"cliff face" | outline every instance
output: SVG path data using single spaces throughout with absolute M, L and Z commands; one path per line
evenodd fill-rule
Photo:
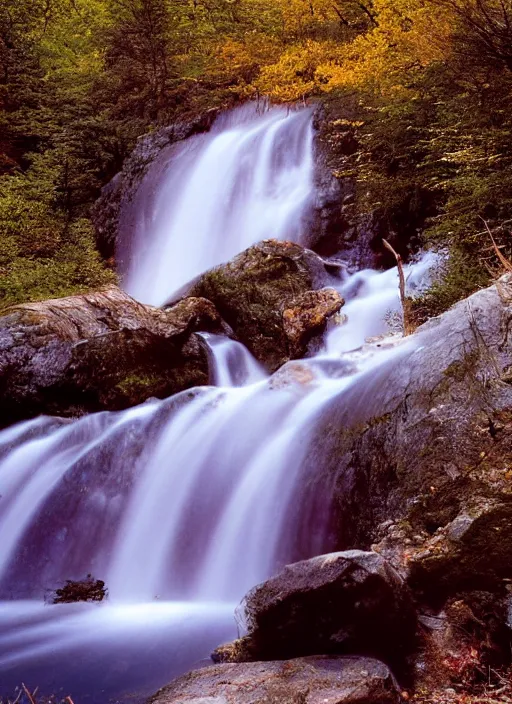
M 379 161 L 378 140 L 369 139 L 375 117 L 361 105 L 356 96 L 334 96 L 326 96 L 318 105 L 315 115 L 315 155 L 317 200 L 310 226 L 311 238 L 308 245 L 323 256 L 336 256 L 344 259 L 357 268 L 387 268 L 395 265 L 394 259 L 381 243 L 386 237 L 405 260 L 421 246 L 421 235 L 428 217 L 436 214 L 431 195 L 421 191 L 403 192 L 392 200 L 384 191 L 385 182 L 379 194 L 373 186 L 372 200 L 368 199 L 368 182 Z M 387 183 L 394 182 L 391 173 Z

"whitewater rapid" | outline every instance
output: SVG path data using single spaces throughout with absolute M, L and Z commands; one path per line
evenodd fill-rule
M 330 282 L 347 300 L 338 321 L 326 336 L 324 348 L 313 358 L 290 363 L 270 378 L 242 344 L 221 336 L 203 335 L 209 349 L 211 386 L 184 392 L 166 400 L 153 400 L 124 412 L 95 414 L 75 420 L 44 417 L 21 423 L 0 434 L 0 696 L 27 679 L 48 691 L 60 685 L 84 703 L 101 704 L 136 688 L 141 702 L 154 689 L 207 656 L 212 647 L 236 635 L 233 609 L 246 591 L 290 561 L 329 550 L 329 502 L 318 503 L 322 509 L 303 513 L 306 460 L 320 415 L 335 399 L 342 403 L 371 394 L 376 374 L 414 353 L 415 343 L 389 331 L 400 317 L 397 271 L 346 273 L 342 267 Z M 128 291 L 145 302 L 161 303 L 193 276 L 268 236 L 301 241 L 309 208 L 314 199 L 312 117 L 310 110 L 291 112 L 276 108 L 260 114 L 248 108 L 223 118 L 208 136 L 190 140 L 158 164 L 136 200 L 140 209 L 136 227 L 125 242 L 131 261 L 125 280 Z M 43 605 L 44 595 L 68 579 L 80 579 L 90 573 L 105 580 L 110 593 L 107 604 Z M 406 268 L 409 290 L 422 288 L 434 262 L 431 254 Z M 306 514 L 309 530 L 300 530 Z

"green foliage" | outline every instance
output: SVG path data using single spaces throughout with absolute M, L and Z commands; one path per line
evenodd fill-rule
M 281 102 L 332 95 L 357 107 L 348 115 L 359 149 L 343 157 L 339 172 L 358 179 L 358 196 L 353 211 L 377 211 L 384 232 L 402 252 L 411 241 L 451 248 L 454 254 L 442 284 L 436 284 L 422 306 L 433 313 L 490 280 L 498 265 L 482 218 L 487 221 L 503 254 L 512 257 L 512 120 L 509 103 L 512 86 L 512 7 L 507 0 L 241 0 L 3 0 L 0 11 L 0 304 L 70 293 L 103 284 L 114 277 L 96 253 L 87 211 L 102 187 L 116 172 L 142 132 L 213 107 L 224 107 L 261 93 Z
M 429 318 L 440 314 L 462 299 L 485 287 L 489 282 L 488 274 L 471 254 L 456 247 L 450 249 L 449 256 L 439 268 L 433 284 L 424 295 L 411 301 L 413 319 L 417 324 L 421 324 Z
M 115 280 L 114 274 L 106 268 L 95 249 L 92 228 L 88 220 L 81 218 L 70 219 L 65 209 L 59 205 L 62 195 L 60 180 L 61 173 L 51 151 L 34 157 L 32 166 L 25 174 L 3 175 L 0 179 L 0 300 L 3 306 L 27 300 L 62 296 L 95 288 Z

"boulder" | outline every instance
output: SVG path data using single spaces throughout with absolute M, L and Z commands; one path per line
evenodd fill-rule
M 250 591 L 242 603 L 242 610 L 248 633 L 231 647 L 224 646 L 214 653 L 213 660 L 266 660 L 281 659 L 321 653 L 356 653 L 374 656 L 399 666 L 413 646 L 416 626 L 415 615 L 408 589 L 394 569 L 377 553 L 354 550 L 323 555 L 287 566 L 277 575 Z
M 509 331 L 512 314 L 512 275 L 506 275 L 490 288 L 482 290 L 418 329 L 398 356 L 362 378 L 355 388 L 327 406 L 316 428 L 314 465 L 323 469 L 315 474 L 318 482 L 332 481 L 339 547 L 375 547 L 427 598 L 439 600 L 462 589 L 489 589 L 512 576 L 512 391 L 510 380 L 512 353 Z
M 374 659 L 358 657 L 331 657 L 319 656 L 276 662 L 233 664 L 224 664 L 198 670 L 181 677 L 162 689 L 149 699 L 147 704 L 397 704 L 402 701 L 399 690 L 388 668 L 382 663 Z
M 208 383 L 208 358 L 201 339 L 194 335 L 194 331 L 224 332 L 225 328 L 218 313 L 211 302 L 198 298 L 185 299 L 166 311 L 140 304 L 117 287 L 113 286 L 99 292 L 15 306 L 7 310 L 0 319 L 0 426 L 43 413 L 69 416 L 93 411 L 122 409 L 142 402 L 153 395 L 162 398 L 192 386 Z
M 244 343 L 256 358 L 272 372 L 291 359 L 299 358 L 307 354 L 309 341 L 323 333 L 328 321 L 343 305 L 343 299 L 335 289 L 318 290 L 330 282 L 329 266 L 313 252 L 293 243 L 274 240 L 266 240 L 246 250 L 228 263 L 215 268 L 200 277 L 186 293 L 191 296 L 198 296 L 210 300 L 233 330 L 239 340 Z

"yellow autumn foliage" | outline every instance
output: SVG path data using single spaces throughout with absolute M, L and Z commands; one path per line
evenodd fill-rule
M 350 43 L 340 48 L 339 53 L 335 60 L 326 62 L 318 66 L 316 79 L 325 91 L 341 87 L 370 89 L 385 95 L 391 95 L 408 90 L 411 73 L 433 62 L 443 60 L 449 50 L 451 27 L 449 12 L 437 10 L 434 33 L 432 4 L 419 0 L 375 0 L 374 6 L 377 24 L 370 32 L 358 36 Z
M 328 0 L 280 0 L 274 6 L 281 14 L 283 38 L 287 38 L 277 59 L 271 60 L 278 47 L 274 44 L 274 52 L 263 51 L 264 56 L 249 49 L 247 39 L 235 42 L 228 39 L 219 54 L 220 64 L 231 69 L 245 65 L 252 59 L 259 62 L 260 71 L 253 83 L 254 89 L 279 101 L 297 100 L 316 92 L 340 88 L 365 89 L 389 96 L 409 91 L 410 80 L 415 71 L 433 62 L 443 60 L 449 51 L 453 17 L 446 7 L 434 6 L 430 0 L 373 0 L 364 13 L 356 9 L 364 5 Z M 332 28 L 337 21 L 339 37 L 332 39 Z
M 235 76 L 249 81 L 253 73 L 259 71 L 261 67 L 278 60 L 281 48 L 276 41 L 264 34 L 258 33 L 252 33 L 245 37 L 243 41 L 229 37 L 215 47 L 212 52 L 212 58 L 210 64 L 210 72 L 213 76 L 219 73 Z
M 319 65 L 335 52 L 335 48 L 331 43 L 308 40 L 301 44 L 290 47 L 283 52 L 276 63 L 262 68 L 259 76 L 254 85 L 260 93 L 270 96 L 275 101 L 289 102 L 303 99 L 312 93 L 317 86 L 317 70 Z

